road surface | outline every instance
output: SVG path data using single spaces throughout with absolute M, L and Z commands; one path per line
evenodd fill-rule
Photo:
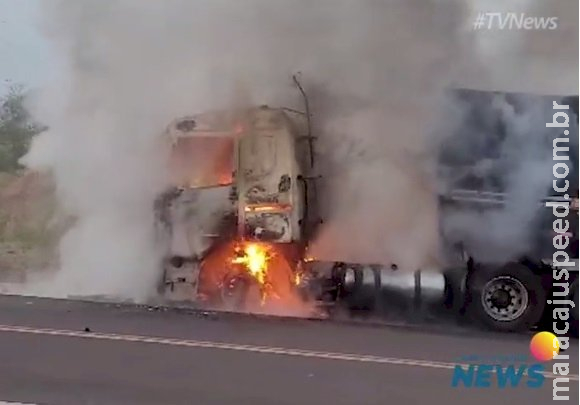
M 467 356 L 477 356 L 483 362 L 487 359 L 528 355 L 529 335 L 505 335 L 455 328 L 451 330 L 426 330 L 416 327 L 365 326 L 343 323 L 193 312 L 134 306 L 0 296 L 0 401 L 39 404 L 161 404 L 221 404 L 334 404 L 502 404 L 549 404 L 552 399 L 552 379 L 549 374 L 541 388 L 451 388 L 453 368 Z M 568 352 L 573 360 L 570 403 L 578 403 L 578 348 L 576 339 Z

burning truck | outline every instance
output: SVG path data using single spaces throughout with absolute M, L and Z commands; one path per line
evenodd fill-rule
M 164 267 L 163 289 L 170 299 L 202 302 L 209 306 L 229 309 L 258 311 L 266 306 L 269 310 L 301 307 L 303 300 L 296 288 L 300 285 L 308 240 L 314 227 L 313 214 L 314 188 L 304 169 L 305 163 L 298 159 L 305 154 L 298 151 L 302 143 L 308 147 L 309 139 L 300 140 L 297 134 L 303 133 L 307 124 L 303 116 L 295 112 L 263 106 L 242 111 L 209 113 L 177 120 L 169 126 L 167 134 L 172 144 L 171 164 L 175 187 L 159 198 L 157 209 L 160 227 L 167 237 L 169 254 Z
M 539 209 L 535 248 L 503 262 L 489 262 L 473 254 L 469 238 L 459 233 L 450 233 L 446 224 L 447 213 L 456 211 L 487 212 L 506 204 L 506 190 L 499 188 L 489 191 L 481 177 L 468 170 L 457 170 L 474 156 L 466 157 L 461 165 L 445 154 L 445 147 L 440 157 L 442 167 L 449 166 L 466 175 L 440 195 L 441 248 L 447 263 L 444 270 L 401 272 L 395 262 L 389 265 L 319 261 L 309 255 L 309 245 L 322 221 L 317 208 L 319 187 L 313 147 L 314 141 L 307 98 L 299 82 L 294 80 L 305 100 L 305 111 L 263 106 L 234 111 L 218 111 L 177 119 L 169 125 L 165 135 L 171 146 L 171 170 L 174 186 L 157 199 L 156 210 L 160 234 L 167 246 L 160 289 L 169 301 L 191 301 L 205 308 L 309 316 L 331 316 L 338 309 L 359 313 L 385 315 L 394 307 L 414 310 L 428 306 L 470 315 L 493 329 L 510 331 L 527 329 L 539 323 L 547 312 L 546 298 L 553 288 L 552 263 L 547 259 L 552 236 L 546 208 Z M 577 235 L 578 221 L 576 184 L 575 207 L 568 216 L 571 223 L 570 257 L 577 258 Z M 570 269 L 572 287 L 566 297 L 578 302 L 577 259 L 575 269 Z M 485 92 L 466 92 L 479 101 L 492 95 Z M 549 196 L 554 201 L 563 201 L 563 196 Z

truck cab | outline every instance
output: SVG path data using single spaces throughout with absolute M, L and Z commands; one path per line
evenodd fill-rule
M 301 220 L 304 213 L 304 191 L 300 180 L 304 174 L 298 159 L 296 127 L 287 114 L 282 109 L 272 109 L 265 106 L 251 111 L 248 124 L 244 134 L 238 139 L 235 154 L 236 167 L 234 175 L 236 192 L 238 225 L 238 238 L 263 241 L 275 243 L 299 243 L 303 238 L 301 226 Z
M 165 134 L 171 149 L 169 164 L 172 182 L 172 188 L 158 200 L 158 221 L 165 224 L 165 237 L 168 241 L 164 270 L 163 289 L 175 300 L 196 300 L 201 289 L 215 296 L 226 275 L 232 249 L 241 243 L 255 242 L 273 247 L 291 263 L 299 259 L 309 233 L 308 224 L 313 223 L 307 216 L 306 185 L 304 163 L 308 156 L 301 138 L 305 123 L 303 115 L 280 108 L 261 106 L 244 110 L 223 112 L 213 112 L 180 118 L 170 124 Z

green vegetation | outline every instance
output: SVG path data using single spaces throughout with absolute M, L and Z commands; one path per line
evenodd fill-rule
M 11 88 L 8 94 L 0 99 L 0 173 L 3 172 L 13 173 L 22 168 L 18 161 L 27 151 L 33 136 L 43 131 L 45 128 L 32 120 L 31 116 L 25 107 L 25 99 L 26 95 L 22 86 L 16 86 Z
M 19 159 L 26 154 L 33 137 L 46 129 L 34 121 L 25 106 L 26 94 L 21 86 L 12 88 L 6 96 L 0 98 L 0 273 L 14 271 L 18 272 L 28 269 L 45 267 L 55 247 L 55 231 L 51 225 L 56 211 L 56 202 L 50 176 L 32 173 L 20 165 Z

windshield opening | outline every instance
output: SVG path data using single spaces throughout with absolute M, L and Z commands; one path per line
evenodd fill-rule
M 232 175 L 234 168 L 233 156 L 234 148 L 234 139 L 226 137 L 184 137 L 177 139 L 172 149 L 170 161 L 172 181 L 178 186 L 195 188 L 204 187 L 213 187 L 226 186 L 231 184 L 233 180 Z

